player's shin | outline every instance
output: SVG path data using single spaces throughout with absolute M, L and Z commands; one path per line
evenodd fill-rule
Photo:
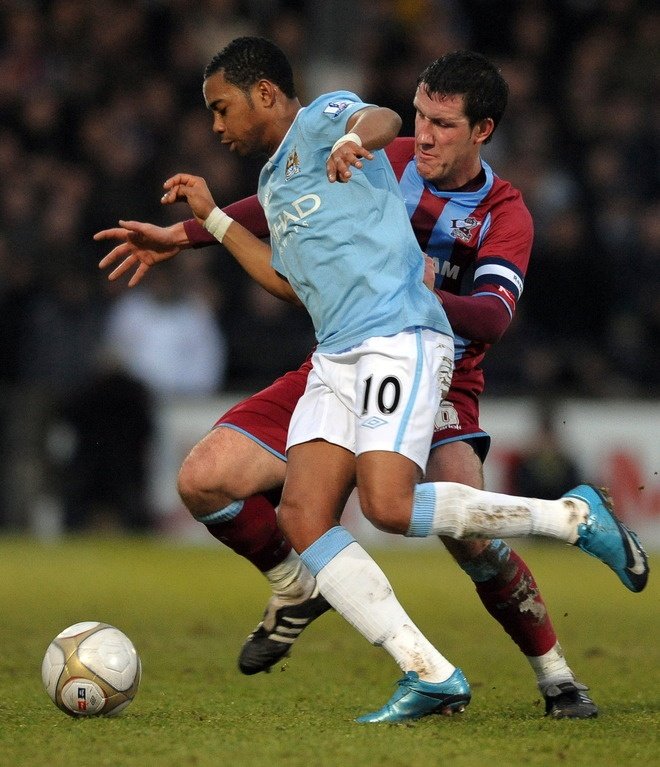
M 473 581 L 478 595 L 490 615 L 495 618 L 518 646 L 525 656 L 542 656 L 554 647 L 557 639 L 544 602 L 534 578 L 526 563 L 502 540 L 494 539 L 473 559 L 459 563 Z
M 284 563 L 291 551 L 291 547 L 284 537 L 278 525 L 275 509 L 272 503 L 263 495 L 256 495 L 242 501 L 236 501 L 225 508 L 204 516 L 196 517 L 197 521 L 201 522 L 215 538 L 249 561 L 258 569 L 266 574 Z M 276 579 L 282 580 L 283 575 L 279 570 L 276 574 Z
M 344 527 L 335 526 L 301 553 L 301 558 L 316 578 L 321 593 L 334 608 L 371 643 L 385 648 L 404 672 L 414 671 L 424 681 L 437 682 L 446 680 L 456 669 L 428 641 L 411 620 L 398 601 L 385 575 L 375 562 Z

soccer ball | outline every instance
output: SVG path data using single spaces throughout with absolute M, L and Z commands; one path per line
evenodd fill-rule
M 141 675 L 141 662 L 133 644 L 127 636 L 115 627 L 105 623 L 89 621 L 75 624 L 65 629 L 56 636 L 47 649 L 42 665 L 42 679 L 47 692 L 55 704 L 64 712 L 74 717 L 117 714 L 128 706 L 137 693 Z

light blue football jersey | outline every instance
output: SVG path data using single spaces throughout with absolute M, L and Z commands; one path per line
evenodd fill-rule
M 451 329 L 439 299 L 423 285 L 423 255 L 415 238 L 395 176 L 384 151 L 376 151 L 373 161 L 364 160 L 363 170 L 352 168 L 352 178 L 346 183 L 329 183 L 326 172 L 326 161 L 334 142 L 345 133 L 348 117 L 368 106 L 352 92 L 338 91 L 321 96 L 299 112 L 281 144 L 261 171 L 258 195 L 270 227 L 274 268 L 289 281 L 311 316 L 320 350 L 331 353 L 346 350 L 371 337 L 392 335 L 410 327 L 429 327 L 450 335 Z

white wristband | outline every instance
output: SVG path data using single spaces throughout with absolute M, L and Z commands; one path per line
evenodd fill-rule
M 204 228 L 211 234 L 221 243 L 229 227 L 234 220 L 229 216 L 217 207 L 215 207 L 203 223 Z
M 355 143 L 359 146 L 363 146 L 360 136 L 354 132 L 350 132 L 340 137 L 334 144 L 331 150 L 331 155 L 338 148 L 345 143 L 351 141 Z

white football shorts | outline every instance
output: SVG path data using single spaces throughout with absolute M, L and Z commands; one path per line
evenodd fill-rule
M 287 447 L 318 439 L 342 446 L 357 455 L 374 450 L 394 452 L 407 456 L 425 470 L 430 448 L 436 414 L 449 389 L 453 367 L 454 346 L 452 337 L 427 328 L 414 328 L 392 336 L 370 338 L 362 344 L 344 352 L 332 354 L 314 353 L 306 388 L 294 410 L 288 432 Z

